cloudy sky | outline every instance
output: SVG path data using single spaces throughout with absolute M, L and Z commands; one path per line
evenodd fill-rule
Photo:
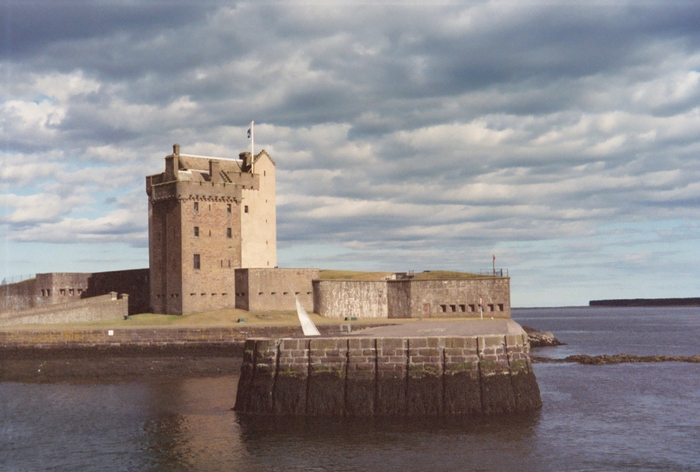
M 39 272 L 113 270 L 148 266 L 146 175 L 161 172 L 173 143 L 181 143 L 182 153 L 234 157 L 250 146 L 245 130 L 255 120 L 256 150 L 267 149 L 277 164 L 279 266 L 385 270 L 445 269 L 475 271 L 496 266 L 510 271 L 513 306 L 583 305 L 593 298 L 700 297 L 700 4 L 693 1 L 602 2 L 524 1 L 496 2 L 249 2 L 59 1 L 0 0 L 0 278 Z

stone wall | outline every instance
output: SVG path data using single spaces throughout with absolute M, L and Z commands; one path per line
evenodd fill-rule
M 394 281 L 388 281 L 390 287 L 395 284 L 410 284 L 410 294 L 409 313 L 403 312 L 401 317 L 408 317 L 415 318 L 419 317 L 428 318 L 480 316 L 479 305 L 479 299 L 483 301 L 485 317 L 502 318 L 510 318 L 510 279 L 506 277 L 481 277 L 470 279 L 424 280 Z
M 8 311 L 13 312 L 74 302 L 114 292 L 129 294 L 129 314 L 150 312 L 149 269 L 136 269 L 119 271 L 91 273 L 53 273 L 37 274 L 35 278 L 17 283 L 0 286 L 0 313 Z
M 10 284 L 0 285 L 0 313 L 7 311 L 12 311 L 23 310 L 36 307 L 40 304 L 41 298 L 37 296 L 37 278 L 33 278 L 19 282 Z
M 96 321 L 122 318 L 128 314 L 128 296 L 117 297 L 117 292 L 111 294 L 58 304 L 54 304 L 17 311 L 7 312 L 0 314 L 0 326 L 8 326 L 32 324 L 45 324 Z
M 244 356 L 235 409 L 240 412 L 275 415 L 345 416 L 423 416 L 483 415 L 533 410 L 541 407 L 540 393 L 529 361 L 527 335 L 492 335 L 467 337 L 378 338 L 360 337 L 285 339 L 247 339 L 244 349 Z
M 88 287 L 88 280 L 92 273 L 46 273 L 36 275 L 36 277 L 22 282 L 0 286 L 0 312 L 7 311 L 16 311 L 80 300 L 85 297 L 85 293 Z
M 135 345 L 197 344 L 220 343 L 242 343 L 249 337 L 290 337 L 303 335 L 301 327 L 296 325 L 284 326 L 246 326 L 243 322 L 240 326 L 230 327 L 178 328 L 167 327 L 161 328 L 113 328 L 60 330 L 47 328 L 25 329 L 12 329 L 0 330 L 0 347 L 11 348 L 30 347 L 34 348 L 101 347 Z M 323 335 L 336 336 L 340 334 L 340 325 L 319 325 L 318 329 Z M 379 326 L 375 324 L 367 325 L 353 323 L 353 330 Z
M 314 281 L 314 312 L 328 318 L 356 317 L 361 318 L 417 318 L 472 317 L 480 316 L 479 300 L 483 300 L 485 317 L 502 318 L 510 318 L 510 279 L 506 277 L 476 277 L 468 279 L 419 280 L 415 279 L 370 281 L 338 280 L 328 280 Z
M 346 317 L 371 318 L 388 318 L 387 287 L 387 281 L 324 280 L 313 280 L 314 312 L 324 317 L 342 319 Z
M 131 270 L 114 271 L 94 273 L 89 276 L 87 282 L 87 290 L 83 293 L 82 298 L 87 298 L 116 292 L 122 294 L 128 294 L 128 311 L 130 315 L 151 312 L 150 305 L 150 296 L 149 269 L 135 269 Z
M 319 269 L 314 269 L 273 268 L 269 269 L 235 269 L 236 308 L 253 312 L 262 311 L 296 311 L 296 295 L 304 308 L 311 312 L 314 308 L 312 280 L 319 278 Z

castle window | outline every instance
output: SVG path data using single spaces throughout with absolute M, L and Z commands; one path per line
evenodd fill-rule
M 227 204 L 227 213 L 232 213 L 232 208 L 231 204 Z
M 51 290 L 49 289 L 46 290 L 47 296 L 51 296 Z
M 232 238 L 232 228 L 227 228 L 227 238 Z
M 459 305 L 460 309 L 461 312 L 465 312 L 467 311 L 466 309 L 466 305 L 462 304 Z
M 196 226 L 194 228 L 194 235 L 195 237 L 199 237 L 199 228 L 200 227 Z
M 200 254 L 194 254 L 193 260 L 194 264 L 194 269 L 199 269 L 201 268 L 200 263 Z
M 199 211 L 199 207 L 198 202 L 194 202 L 194 211 L 197 212 Z
M 244 207 L 244 211 L 245 213 L 249 213 L 249 209 L 248 205 L 245 205 Z
M 45 290 L 43 289 L 41 289 L 41 295 L 42 297 L 45 296 Z
M 447 305 L 440 305 L 440 309 L 442 313 L 447 312 Z
M 457 311 L 456 306 L 457 305 L 450 305 L 451 310 L 452 312 L 456 312 Z
M 62 295 L 66 295 L 66 290 L 64 289 L 60 289 L 60 294 Z
M 70 288 L 72 289 L 69 289 L 69 295 L 73 296 L 74 294 L 74 289 Z
M 498 307 L 499 311 L 504 311 L 504 304 L 498 304 Z

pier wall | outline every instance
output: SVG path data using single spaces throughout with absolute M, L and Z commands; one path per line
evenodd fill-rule
M 529 360 L 527 335 L 511 335 L 386 338 L 357 337 L 305 338 L 259 338 L 246 340 L 235 410 L 240 412 L 275 415 L 341 416 L 427 416 L 484 415 L 532 410 L 541 408 L 540 392 Z

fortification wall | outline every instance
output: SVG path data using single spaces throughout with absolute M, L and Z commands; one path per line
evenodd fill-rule
M 0 326 L 8 326 L 32 324 L 46 324 L 97 321 L 122 318 L 128 314 L 128 296 L 125 295 L 119 299 L 115 291 L 111 294 L 81 300 L 77 300 L 59 304 L 55 304 L 23 310 L 0 313 Z
M 541 407 L 540 394 L 528 355 L 527 336 L 523 334 L 464 337 L 373 338 L 353 337 L 302 339 L 247 339 L 244 349 L 244 356 L 235 409 L 240 412 L 274 415 L 343 416 L 484 415 L 533 410 Z
M 19 282 L 0 286 L 0 313 L 7 311 L 14 311 L 23 310 L 36 307 L 40 304 L 41 298 L 37 296 L 37 279 L 33 278 Z
M 485 316 L 496 318 L 510 318 L 510 279 L 506 277 L 478 277 L 469 279 L 420 280 L 413 279 L 377 281 L 331 280 L 314 281 L 314 312 L 328 318 L 343 318 L 349 316 L 361 318 L 416 318 L 471 317 L 480 316 L 479 300 L 483 299 Z
M 109 294 L 113 292 L 129 294 L 129 314 L 150 312 L 149 269 L 129 270 L 92 273 L 53 273 L 37 274 L 36 278 L 17 283 L 0 286 L 0 312 L 14 312 L 75 302 L 97 296 Z
M 469 279 L 428 280 L 410 280 L 410 311 L 405 317 L 422 317 L 427 318 L 480 316 L 479 299 L 483 299 L 484 309 L 484 316 L 496 318 L 510 318 L 510 279 L 506 277 L 485 277 Z M 389 280 L 389 285 L 397 283 Z
M 36 278 L 17 283 L 0 286 L 0 312 L 7 311 L 16 311 L 80 300 L 83 296 L 88 286 L 88 278 L 93 274 L 87 273 L 46 273 L 36 275 Z
M 324 317 L 342 319 L 346 317 L 371 318 L 389 318 L 386 281 L 324 280 L 313 280 L 314 312 Z
M 263 268 L 235 269 L 236 308 L 254 312 L 259 311 L 296 311 L 296 295 L 304 308 L 310 311 L 314 309 L 312 280 L 317 279 L 319 275 L 319 269 L 273 268 L 269 269 Z
M 128 312 L 130 315 L 150 312 L 150 296 L 149 269 L 134 269 L 129 270 L 102 272 L 92 274 L 88 277 L 87 284 L 87 289 L 83 294 L 83 298 L 93 297 L 107 294 L 114 292 L 128 294 Z

